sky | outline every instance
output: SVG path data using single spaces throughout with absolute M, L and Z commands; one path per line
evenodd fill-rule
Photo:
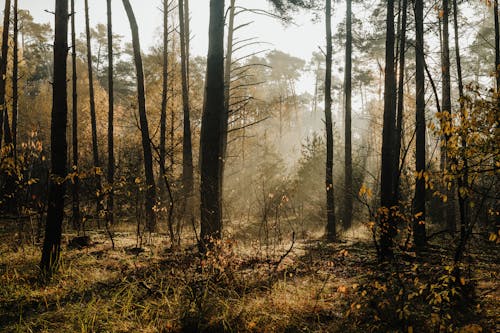
M 312 52 L 318 50 L 318 46 L 323 44 L 324 29 L 322 23 L 313 23 L 311 15 L 300 12 L 294 17 L 294 24 L 284 25 L 274 18 L 252 14 L 238 15 L 239 23 L 253 21 L 253 24 L 240 33 L 240 37 L 251 36 L 257 36 L 261 42 L 272 44 L 270 45 L 262 45 L 261 48 L 275 48 L 304 59 L 310 58 Z M 161 9 L 163 0 L 130 0 L 138 21 L 142 46 L 145 49 L 160 41 L 161 35 L 160 31 L 163 21 Z M 193 54 L 206 56 L 208 43 L 209 0 L 190 0 L 191 27 L 193 40 L 191 45 Z M 29 10 L 37 22 L 53 22 L 53 15 L 45 11 L 54 11 L 54 0 L 19 0 L 20 8 Z M 113 27 L 115 32 L 130 39 L 130 28 L 121 0 L 113 0 Z M 106 0 L 89 0 L 91 27 L 99 23 L 106 23 Z M 271 7 L 266 0 L 239 0 L 236 4 L 245 7 L 262 9 L 272 11 Z M 84 32 L 84 13 L 83 0 L 76 0 L 77 24 L 77 31 Z M 5 0 L 0 0 L 0 7 L 4 8 Z
M 253 14 L 242 14 L 237 16 L 236 24 L 253 21 L 251 25 L 238 31 L 237 38 L 257 37 L 260 44 L 242 51 L 240 56 L 257 51 L 269 49 L 277 49 L 308 61 L 314 51 L 324 44 L 324 28 L 321 22 L 313 22 L 312 14 L 299 11 L 294 17 L 294 23 L 285 25 L 276 18 Z M 149 47 L 160 43 L 163 20 L 163 15 L 160 9 L 163 0 L 130 0 L 138 22 L 142 50 L 146 51 Z M 191 54 L 195 56 L 206 56 L 208 45 L 209 0 L 190 0 L 191 30 L 192 39 L 191 46 Z M 54 11 L 55 0 L 19 0 L 19 8 L 29 10 L 36 22 L 53 24 L 54 16 L 46 11 Z M 121 0 L 113 0 L 113 26 L 114 32 L 125 37 L 124 41 L 130 41 L 130 27 Z M 106 24 L 106 0 L 89 0 L 91 26 L 101 23 Z M 255 8 L 272 11 L 271 7 L 267 0 L 238 0 L 237 5 L 249 8 Z M 78 35 L 84 31 L 84 0 L 76 0 L 76 21 Z M 298 91 L 303 92 L 311 89 L 312 79 L 303 76 L 298 85 Z M 0 8 L 4 8 L 5 0 L 0 0 Z

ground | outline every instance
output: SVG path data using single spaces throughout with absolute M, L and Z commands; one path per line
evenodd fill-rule
M 260 247 L 255 243 L 246 245 L 230 240 L 221 242 L 205 257 L 201 257 L 196 246 L 187 244 L 176 250 L 169 249 L 165 235 L 153 235 L 143 247 L 144 252 L 134 250 L 136 238 L 131 230 L 116 233 L 116 247 L 113 251 L 104 233 L 91 233 L 93 245 L 82 249 L 70 249 L 64 245 L 60 270 L 50 283 L 40 283 L 37 267 L 41 253 L 38 244 L 18 246 L 12 235 L 3 238 L 0 247 L 0 331 L 5 332 L 228 332 L 387 332 L 391 331 L 418 332 L 438 331 L 497 332 L 500 307 L 498 245 L 477 238 L 473 242 L 468 259 L 473 264 L 464 268 L 464 280 L 453 284 L 447 272 L 448 248 L 433 243 L 424 259 L 418 259 L 410 253 L 403 253 L 390 268 L 381 268 L 377 263 L 374 247 L 368 239 L 359 240 L 351 239 L 343 243 L 327 244 L 320 239 L 298 239 L 273 248 Z M 73 235 L 66 235 L 65 244 Z

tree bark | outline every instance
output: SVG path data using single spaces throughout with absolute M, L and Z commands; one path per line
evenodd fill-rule
M 18 18 L 18 0 L 14 0 L 13 15 L 13 64 L 12 87 L 12 135 L 13 151 L 14 161 L 17 165 L 17 132 L 18 110 L 18 100 L 19 96 L 18 89 L 18 81 L 19 77 L 18 70 L 19 61 L 18 38 L 19 33 Z
M 135 16 L 129 0 L 122 0 L 128 17 L 131 29 L 134 54 L 134 60 L 136 69 L 137 91 L 138 102 L 142 142 L 144 158 L 144 165 L 147 189 L 146 190 L 146 220 L 148 231 L 152 232 L 156 230 L 156 219 L 154 211 L 154 207 L 156 202 L 156 190 L 154 178 L 152 152 L 150 143 L 149 130 L 146 110 L 145 95 L 144 75 L 139 37 L 138 28 Z
M 55 5 L 55 27 L 54 60 L 53 99 L 53 103 L 51 115 L 51 173 L 49 184 L 48 210 L 40 268 L 43 276 L 48 278 L 57 269 L 59 261 L 60 255 L 62 225 L 64 214 L 65 179 L 67 172 L 67 144 L 66 137 L 67 115 L 68 110 L 67 101 L 67 84 L 66 75 L 67 69 L 68 39 L 68 0 L 56 0 Z
M 71 56 L 72 60 L 72 144 L 73 170 L 76 174 L 73 179 L 72 188 L 72 212 L 73 226 L 79 233 L 81 228 L 80 206 L 79 197 L 79 160 L 78 153 L 79 155 L 78 142 L 78 105 L 77 82 L 77 61 L 76 48 L 75 11 L 75 0 L 71 0 L 71 34 L 72 52 Z
M 85 21 L 86 33 L 87 55 L 88 76 L 89 84 L 89 98 L 91 121 L 92 143 L 92 148 L 93 160 L 94 168 L 100 168 L 100 163 L 98 147 L 97 130 L 96 109 L 95 102 L 95 98 L 93 76 L 92 54 L 91 41 L 90 23 L 89 12 L 88 0 L 85 0 L 84 4 L 85 6 Z M 100 177 L 96 171 L 97 192 L 99 193 L 97 196 L 97 215 L 99 215 L 103 208 L 100 197 L 102 190 L 101 181 Z
M 112 13 L 111 0 L 107 0 L 107 32 L 108 54 L 108 166 L 107 179 L 109 190 L 107 204 L 107 223 L 112 224 L 114 223 L 114 188 L 113 190 L 114 182 L 115 167 L 114 144 L 114 70 L 113 40 L 112 17 Z
M 423 0 L 415 0 L 415 7 L 416 37 L 416 175 L 415 196 L 413 206 L 413 234 L 415 247 L 419 250 L 423 249 L 426 243 L 426 232 L 425 221 L 426 217 L 425 198 L 426 191 L 425 188 L 425 179 L 424 174 L 426 171 L 426 140 L 425 135 L 426 131 L 425 114 L 425 82 L 424 45 Z
M 494 13 L 495 38 L 495 69 L 496 75 L 497 93 L 499 94 L 498 99 L 498 107 L 500 110 L 500 32 L 499 13 L 499 9 L 498 0 L 494 0 L 494 7 L 493 5 Z
M 333 173 L 333 135 L 332 110 L 331 84 L 332 66 L 332 55 L 333 51 L 332 46 L 332 29 L 331 18 L 332 14 L 331 5 L 331 0 L 326 0 L 325 16 L 326 24 L 326 62 L 325 85 L 325 109 L 326 153 L 326 169 L 325 180 L 326 196 L 327 218 L 327 226 L 326 228 L 328 241 L 333 242 L 337 240 L 336 229 L 335 207 L 334 202 Z
M 8 118 L 6 99 L 6 84 L 8 57 L 8 51 L 9 45 L 8 40 L 9 34 L 10 18 L 11 0 L 6 0 L 5 4 L 3 25 L 2 38 L 2 44 L 0 64 L 0 109 L 1 113 L 0 118 L 0 148 L 2 144 L 3 135 L 6 135 L 6 142 L 8 138 L 7 131 L 3 128 L 9 128 L 8 122 L 4 124 L 5 118 Z
M 201 241 L 206 242 L 213 238 L 220 238 L 222 230 L 221 201 L 222 152 L 222 122 L 224 110 L 224 0 L 210 0 L 209 46 L 208 50 L 206 79 L 200 143 L 201 157 L 201 185 L 200 189 L 201 201 Z
M 383 123 L 382 146 L 381 177 L 381 206 L 387 210 L 386 216 L 382 216 L 380 220 L 380 256 L 382 260 L 388 259 L 393 256 L 393 239 L 396 233 L 396 226 L 391 212 L 389 211 L 395 206 L 394 187 L 393 180 L 395 172 L 394 146 L 393 142 L 395 130 L 396 114 L 395 106 L 396 88 L 394 54 L 395 37 L 394 26 L 394 0 L 387 0 L 386 54 L 385 57 L 384 108 Z
M 345 181 L 344 215 L 343 226 L 345 230 L 349 229 L 352 225 L 353 195 L 352 172 L 352 101 L 351 103 L 352 95 L 352 0 L 347 0 L 346 19 L 346 48 L 345 63 L 346 63 L 344 84 L 345 94 L 345 177 Z
M 394 177 L 394 190 L 396 203 L 399 202 L 400 190 L 399 192 L 400 178 L 400 172 L 401 168 L 400 163 L 400 158 L 402 141 L 403 129 L 404 96 L 404 86 L 406 55 L 406 39 L 408 0 L 402 0 L 401 17 L 400 42 L 399 53 L 399 77 L 398 84 L 397 107 L 396 127 L 395 148 L 394 152 L 395 158 L 396 173 Z
M 186 220 L 190 221 L 194 218 L 192 204 L 193 182 L 193 168 L 192 145 L 192 140 L 190 120 L 189 87 L 187 50 L 189 37 L 187 29 L 189 18 L 189 13 L 184 12 L 185 9 L 183 0 L 178 1 L 179 18 L 181 57 L 181 71 L 182 91 L 183 113 L 183 161 L 182 176 L 185 211 L 184 212 Z
M 450 65 L 449 36 L 449 0 L 443 0 L 442 3 L 443 8 L 442 25 L 443 32 L 442 37 L 442 51 L 441 55 L 442 79 L 442 111 L 445 115 L 441 123 L 442 130 L 444 130 L 447 123 L 451 123 L 451 116 L 452 112 L 451 107 L 451 88 Z M 456 228 L 455 200 L 454 191 L 454 186 L 452 183 L 452 189 L 447 192 L 448 200 L 445 204 L 445 213 L 447 226 L 450 232 L 455 232 Z M 451 166 L 447 156 L 446 148 L 450 135 L 442 132 L 441 164 L 442 172 Z M 448 187 L 446 183 L 444 187 Z

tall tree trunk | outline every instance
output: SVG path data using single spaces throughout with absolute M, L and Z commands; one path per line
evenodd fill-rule
M 13 65 L 12 88 L 12 129 L 13 153 L 14 161 L 17 165 L 17 132 L 18 110 L 18 100 L 19 96 L 18 91 L 18 77 L 19 79 L 18 70 L 19 61 L 18 38 L 19 33 L 18 18 L 18 0 L 14 0 L 13 15 Z
M 234 30 L 235 8 L 235 0 L 230 0 L 229 17 L 229 21 L 228 25 L 226 53 L 225 63 L 224 86 L 224 93 L 225 109 L 223 118 L 222 122 L 223 140 L 223 169 L 224 171 L 224 165 L 227 153 L 228 127 L 229 116 L 230 108 L 230 98 L 231 80 L 232 60 L 233 46 Z
M 441 128 L 444 131 L 447 123 L 451 123 L 451 116 L 452 112 L 451 107 L 451 88 L 450 65 L 449 38 L 449 0 L 443 0 L 442 3 L 443 8 L 442 23 L 442 28 L 443 32 L 442 37 L 442 51 L 441 55 L 442 79 L 442 112 L 445 114 L 441 123 Z M 454 192 L 453 189 L 454 187 L 452 183 L 452 189 L 447 192 L 448 200 L 445 204 L 445 213 L 447 226 L 450 232 L 454 232 L 456 229 L 456 221 Z M 442 134 L 443 139 L 441 151 L 441 169 L 443 171 L 449 168 L 450 161 L 448 160 L 446 147 L 450 136 L 445 133 Z
M 493 5 L 494 13 L 495 38 L 495 67 L 497 75 L 496 76 L 497 91 L 499 95 L 498 100 L 498 106 L 500 110 L 500 32 L 499 13 L 499 9 L 498 0 L 494 0 L 494 7 Z
M 161 177 L 169 196 L 168 223 L 168 227 L 171 244 L 173 245 L 175 241 L 175 237 L 172 218 L 173 216 L 174 202 L 166 172 L 166 150 L 167 118 L 168 87 L 168 15 L 169 11 L 168 0 L 163 0 L 163 7 L 164 20 L 163 25 L 163 57 L 162 80 L 162 98 L 160 122 L 160 149 L 159 147 L 160 171 Z
M 85 0 L 85 21 L 86 33 L 87 55 L 88 76 L 89 84 L 89 97 L 91 121 L 92 143 L 92 148 L 93 160 L 94 168 L 100 168 L 100 164 L 98 147 L 97 130 L 96 109 L 95 102 L 95 98 L 93 76 L 92 54 L 91 41 L 90 23 L 89 12 L 88 0 Z M 100 196 L 102 191 L 101 180 L 100 176 L 96 171 L 97 193 L 98 191 L 97 200 L 97 215 L 99 215 L 103 208 Z
M 394 180 L 394 185 L 395 201 L 399 203 L 400 170 L 400 158 L 402 141 L 403 129 L 404 96 L 404 86 L 406 55 L 406 41 L 407 19 L 408 0 L 402 0 L 401 17 L 400 41 L 399 54 L 399 75 L 398 84 L 397 107 L 396 132 L 395 143 L 395 165 L 397 168 Z
M 344 84 L 345 96 L 345 178 L 344 217 L 343 226 L 346 230 L 351 227 L 352 223 L 353 198 L 352 161 L 352 101 L 351 103 L 352 95 L 352 0 L 347 0 L 346 19 L 346 44 L 345 65 L 346 63 Z
M 468 184 L 468 160 L 465 155 L 467 144 L 467 136 L 464 130 L 461 135 L 461 141 L 463 154 L 462 155 L 463 166 L 462 170 L 463 174 L 458 179 L 458 191 L 457 191 L 459 207 L 459 212 L 461 236 L 461 240 L 464 241 L 466 236 L 465 234 L 468 227 L 469 219 L 468 196 L 467 192 Z M 462 122 L 466 121 L 466 113 L 464 107 L 464 92 L 462 72 L 459 38 L 458 19 L 458 9 L 457 0 L 452 0 L 453 6 L 454 37 L 455 45 L 455 55 L 459 93 L 460 110 Z M 466 189 L 466 191 L 460 191 L 461 188 Z M 498 35 L 496 41 L 498 44 Z
M 66 137 L 67 115 L 68 110 L 67 101 L 67 83 L 66 76 L 67 68 L 68 40 L 68 0 L 56 0 L 55 5 L 55 27 L 54 60 L 53 99 L 53 103 L 51 115 L 51 176 L 49 179 L 49 187 L 48 208 L 44 240 L 40 265 L 41 272 L 45 277 L 49 277 L 57 269 L 60 255 L 61 238 L 62 226 L 64 214 L 65 179 L 67 172 L 67 144 Z
M 426 140 L 425 135 L 426 131 L 425 114 L 425 81 L 424 48 L 423 0 L 416 0 L 415 5 L 416 41 L 416 175 L 415 196 L 413 206 L 413 214 L 414 218 L 413 225 L 413 230 L 414 244 L 419 251 L 426 245 L 426 234 L 425 221 L 426 217 L 425 200 L 425 179 L 424 174 L 426 171 Z
M 384 111 L 383 120 L 382 149 L 381 174 L 381 206 L 387 209 L 387 215 L 381 217 L 380 224 L 380 256 L 382 260 L 388 259 L 393 256 L 393 239 L 396 233 L 396 227 L 393 216 L 389 210 L 396 205 L 394 194 L 393 180 L 395 172 L 394 144 L 393 143 L 396 119 L 396 113 L 394 101 L 396 97 L 396 86 L 394 56 L 395 35 L 394 26 L 394 0 L 387 0 L 387 13 L 385 69 Z
M 222 120 L 224 116 L 224 0 L 210 0 L 209 47 L 208 46 L 206 81 L 205 86 L 205 96 L 203 109 L 201 135 L 200 141 L 201 159 L 200 163 L 201 179 L 200 193 L 201 197 L 201 241 L 206 242 L 211 237 L 220 239 L 222 228 L 221 203 L 222 148 Z
M 179 16 L 181 59 L 181 72 L 182 90 L 183 112 L 183 163 L 182 176 L 185 212 L 184 212 L 186 220 L 191 221 L 194 217 L 192 203 L 193 181 L 193 168 L 192 145 L 192 141 L 190 119 L 189 90 L 188 75 L 188 67 L 187 50 L 189 35 L 187 35 L 186 27 L 187 27 L 189 19 L 189 13 L 184 12 L 185 9 L 183 0 L 179 0 L 178 4 Z
M 0 118 L 0 148 L 1 146 L 4 133 L 7 141 L 7 134 L 8 130 L 4 132 L 4 127 L 9 128 L 8 121 L 5 125 L 4 122 L 5 118 L 8 118 L 6 98 L 6 79 L 8 59 L 8 51 L 9 45 L 8 40 L 9 34 L 10 18 L 10 14 L 11 4 L 10 0 L 6 0 L 5 3 L 4 16 L 2 36 L 2 44 L 0 64 L 0 109 L 1 113 Z
M 146 110 L 145 95 L 144 74 L 137 22 L 132 8 L 130 4 L 129 0 L 122 0 L 129 20 L 132 34 L 132 39 L 134 54 L 134 60 L 136 69 L 137 89 L 138 104 L 139 110 L 141 134 L 144 158 L 144 165 L 147 189 L 146 192 L 146 221 L 148 230 L 151 232 L 156 230 L 156 217 L 153 209 L 156 203 L 156 190 L 153 169 L 153 160 L 149 134 L 149 130 Z
M 73 179 L 72 194 L 72 212 L 73 226 L 80 233 L 81 225 L 79 193 L 79 160 L 78 153 L 79 155 L 78 142 L 78 106 L 77 83 L 77 61 L 76 48 L 75 11 L 75 0 L 71 0 L 71 34 L 72 52 L 71 56 L 72 60 L 72 136 L 73 170 L 76 174 Z
M 337 241 L 336 228 L 335 208 L 334 201 L 333 174 L 333 133 L 332 110 L 331 84 L 332 68 L 332 55 L 333 51 L 332 46 L 332 29 L 331 18 L 332 14 L 331 5 L 331 0 L 326 0 L 325 16 L 326 24 L 326 62 L 325 85 L 325 109 L 326 143 L 326 171 L 325 180 L 327 216 L 327 225 L 326 229 L 327 233 L 327 239 L 332 242 Z
M 113 42 L 112 13 L 111 0 L 107 0 L 107 32 L 108 54 L 108 166 L 107 179 L 109 187 L 110 185 L 107 203 L 107 223 L 113 224 L 114 220 L 114 188 L 113 190 L 114 182 L 115 167 L 114 144 L 114 85 Z

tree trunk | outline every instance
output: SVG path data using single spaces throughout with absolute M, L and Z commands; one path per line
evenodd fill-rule
M 223 140 L 223 145 L 222 149 L 223 157 L 223 171 L 227 152 L 228 128 L 229 115 L 230 109 L 230 97 L 231 81 L 232 59 L 233 47 L 234 29 L 235 7 L 235 0 L 230 0 L 229 17 L 228 29 L 227 38 L 227 48 L 225 62 L 224 87 L 224 93 L 225 109 L 222 122 Z
M 345 182 L 344 215 L 343 226 L 345 230 L 349 229 L 352 224 L 353 196 L 352 171 L 352 115 L 352 105 L 351 101 L 352 95 L 352 0 L 347 0 L 346 21 L 346 54 L 345 63 L 346 63 L 344 84 L 345 94 Z
M 452 112 L 451 107 L 451 88 L 450 65 L 449 38 L 449 0 L 443 0 L 442 3 L 443 8 L 442 25 L 442 51 L 441 55 L 442 79 L 442 111 L 444 115 L 441 121 L 441 127 L 443 131 L 447 123 L 451 123 L 451 116 Z M 452 189 L 447 192 L 448 201 L 445 204 L 445 212 L 447 227 L 450 232 L 455 232 L 456 228 L 455 199 L 454 190 L 453 191 L 454 186 L 452 183 Z M 450 167 L 446 151 L 446 147 L 450 136 L 446 133 L 442 133 L 443 143 L 442 141 L 441 156 L 441 170 L 444 171 Z M 445 188 L 449 185 L 445 184 Z
M 394 194 L 393 178 L 396 171 L 395 169 L 394 146 L 393 142 L 395 129 L 396 113 L 394 101 L 396 97 L 396 84 L 394 62 L 394 46 L 395 42 L 394 21 L 394 0 L 387 0 L 386 52 L 385 59 L 385 78 L 383 127 L 382 142 L 381 183 L 381 206 L 387 210 L 386 216 L 382 216 L 380 222 L 380 256 L 382 260 L 388 259 L 393 256 L 393 239 L 396 233 L 396 226 L 392 215 L 391 210 L 396 204 Z
M 68 0 L 56 0 L 55 5 L 55 27 L 54 60 L 53 97 L 53 103 L 51 117 L 51 174 L 49 186 L 48 208 L 43 247 L 40 268 L 43 276 L 48 277 L 57 269 L 60 255 L 61 238 L 62 226 L 64 214 L 65 179 L 67 172 L 67 144 L 66 137 L 67 115 L 68 108 L 67 103 L 67 85 L 66 74 L 67 70 L 68 38 Z
M 72 194 L 72 212 L 73 226 L 79 233 L 81 228 L 80 206 L 79 197 L 79 175 L 78 138 L 78 106 L 77 83 L 77 68 L 76 41 L 75 18 L 75 0 L 71 0 L 71 32 L 72 54 L 71 53 L 72 61 L 72 136 L 73 170 L 76 174 L 73 179 Z
M 154 207 L 156 202 L 156 190 L 153 171 L 152 153 L 149 134 L 149 130 L 146 109 L 145 96 L 144 75 L 138 29 L 138 28 L 135 16 L 129 0 L 122 0 L 129 20 L 131 29 L 134 54 L 134 60 L 136 68 L 137 92 L 140 121 L 141 132 L 144 160 L 144 165 L 147 189 L 146 190 L 146 220 L 148 231 L 152 232 L 156 230 L 156 220 L 154 211 Z
M 494 13 L 495 38 L 495 69 L 497 74 L 496 77 L 497 91 L 499 95 L 498 98 L 498 107 L 500 110 L 500 32 L 499 13 L 499 9 L 498 0 L 494 0 L 494 7 L 493 5 Z
M 403 129 L 404 96 L 404 86 L 406 55 L 406 41 L 407 19 L 408 0 L 402 0 L 401 17 L 400 41 L 399 54 L 399 77 L 398 84 L 397 107 L 396 132 L 395 143 L 395 148 L 394 152 L 395 156 L 395 165 L 397 168 L 394 180 L 394 190 L 396 203 L 398 203 L 400 198 L 399 197 L 400 193 L 399 189 L 400 181 L 400 169 L 401 171 L 400 158 L 402 141 Z
M 96 169 L 100 167 L 99 153 L 98 150 L 97 127 L 95 99 L 93 76 L 92 54 L 91 41 L 90 23 L 89 12 L 88 0 L 85 0 L 85 19 L 86 33 L 87 55 L 88 76 L 89 84 L 89 96 L 90 110 L 91 120 L 92 142 L 93 164 Z M 99 215 L 103 208 L 102 203 L 100 198 L 102 190 L 101 181 L 100 177 L 96 171 L 97 193 L 98 191 L 97 200 L 97 215 Z
M 0 64 L 0 109 L 1 113 L 0 118 L 0 147 L 1 147 L 3 136 L 5 134 L 7 142 L 7 133 L 3 133 L 8 131 L 4 131 L 4 127 L 8 128 L 9 126 L 8 122 L 4 125 L 4 120 L 8 117 L 6 99 L 6 79 L 8 59 L 8 51 L 9 45 L 8 41 L 9 37 L 10 13 L 10 7 L 11 3 L 10 0 L 6 0 L 5 3 L 4 16 L 2 36 L 2 44 Z
M 332 29 L 331 18 L 332 14 L 331 5 L 331 0 L 326 0 L 326 7 L 325 11 L 326 21 L 326 63 L 325 86 L 325 115 L 326 137 L 326 173 L 325 177 L 326 195 L 327 219 L 327 226 L 326 228 L 328 241 L 333 242 L 337 240 L 336 229 L 335 207 L 334 202 L 333 173 L 333 135 L 332 110 L 331 84 L 332 68 Z
M 201 175 L 201 185 L 200 189 L 201 201 L 201 242 L 207 242 L 211 237 L 220 239 L 222 229 L 221 206 L 222 147 L 222 121 L 224 114 L 224 0 L 210 0 L 209 46 L 208 50 L 206 79 L 200 143 L 201 157 L 200 167 Z
M 189 18 L 189 13 L 184 12 L 185 9 L 183 0 L 178 1 L 179 18 L 181 57 L 181 71 L 182 91 L 183 113 L 183 161 L 182 176 L 185 211 L 184 210 L 185 217 L 187 221 L 192 221 L 193 217 L 192 197 L 193 187 L 193 168 L 192 145 L 192 141 L 190 119 L 189 90 L 188 75 L 188 68 L 187 49 L 189 36 L 187 29 Z
M 111 0 L 107 0 L 107 31 L 108 53 L 108 167 L 107 178 L 109 189 L 107 204 L 107 223 L 112 224 L 114 223 L 114 188 L 113 190 L 114 182 L 115 167 L 114 144 L 114 83 L 113 44 L 112 13 Z
M 173 245 L 175 241 L 175 237 L 172 218 L 173 216 L 174 202 L 166 172 L 166 141 L 167 113 L 168 91 L 168 13 L 169 11 L 168 0 L 163 0 L 163 7 L 164 18 L 163 29 L 163 63 L 162 74 L 163 78 L 162 83 L 162 98 L 160 122 L 160 149 L 159 147 L 160 171 L 161 177 L 169 196 L 168 223 L 168 227 L 171 244 Z M 173 150 L 171 154 L 174 154 Z
M 14 0 L 13 15 L 13 64 L 12 87 L 12 128 L 12 137 L 14 162 L 17 164 L 17 132 L 18 110 L 18 100 L 19 96 L 18 91 L 18 77 L 19 79 L 18 70 L 19 61 L 18 56 L 19 56 L 18 43 L 19 28 L 18 23 L 18 0 Z
M 423 0 L 416 0 L 415 5 L 416 39 L 416 175 L 415 196 L 413 206 L 413 214 L 414 218 L 413 225 L 413 231 L 414 243 L 418 251 L 426 245 L 426 232 L 425 221 L 426 217 L 425 200 L 425 179 L 424 174 L 426 171 L 426 140 L 425 135 L 426 131 L 425 114 L 425 81 L 424 48 Z

